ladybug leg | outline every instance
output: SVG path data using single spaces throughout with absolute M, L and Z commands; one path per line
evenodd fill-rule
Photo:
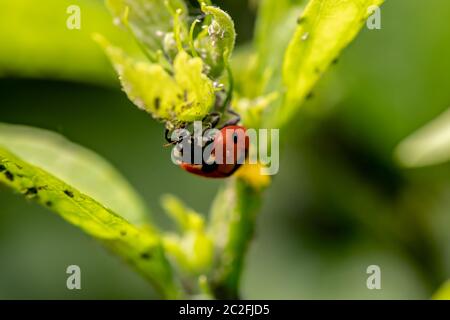
M 214 128 L 217 126 L 220 121 L 221 117 L 220 113 L 217 113 L 213 114 L 213 116 L 214 117 L 212 122 L 211 123 L 211 127 Z
M 218 124 L 219 123 L 221 118 L 221 114 L 218 112 L 212 112 L 206 116 L 203 120 L 204 121 L 206 121 L 206 119 L 210 118 L 209 120 L 211 121 L 207 122 L 207 129 L 215 128 Z
M 170 130 L 166 128 L 165 131 L 165 138 L 168 143 L 172 143 L 173 142 L 170 136 Z
M 177 143 L 179 141 L 172 140 L 171 135 L 172 134 L 171 130 L 170 130 L 166 128 L 165 131 L 165 138 L 168 143 L 171 144 Z
M 208 115 L 210 118 L 211 116 L 211 121 L 207 123 L 207 124 L 203 130 L 202 134 L 203 138 L 203 142 L 205 145 L 205 146 L 214 140 L 214 136 L 208 135 L 207 132 L 208 130 L 216 127 L 220 121 L 221 117 L 221 114 L 218 112 L 213 112 Z
M 183 139 L 187 137 L 185 135 L 180 137 L 176 140 L 172 139 L 171 136 L 173 131 L 167 128 L 165 130 L 165 138 L 168 143 L 166 146 L 174 144 L 177 144 L 183 140 Z
M 241 118 L 239 114 L 233 110 L 229 109 L 228 112 L 229 113 L 234 116 L 234 117 L 229 120 L 226 122 L 225 123 L 223 127 L 234 125 L 238 124 L 241 120 Z
M 205 18 L 206 18 L 206 14 L 205 14 L 201 12 L 196 18 L 198 20 L 199 20 L 200 23 L 204 22 Z

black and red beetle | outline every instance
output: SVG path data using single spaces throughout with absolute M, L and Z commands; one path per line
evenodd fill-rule
M 198 137 L 191 136 L 183 137 L 174 141 L 168 137 L 168 131 L 166 131 L 166 138 L 170 144 L 175 144 L 174 150 L 176 154 L 177 163 L 179 167 L 186 171 L 199 176 L 210 178 L 224 178 L 229 177 L 237 171 L 245 161 L 248 155 L 249 147 L 249 139 L 246 133 L 246 128 L 237 124 L 240 120 L 239 116 L 232 112 L 237 117 L 225 123 L 212 137 L 207 138 L 201 137 L 202 141 L 198 142 Z M 196 144 L 202 154 L 201 161 L 194 161 L 194 151 Z M 210 127 L 214 127 L 218 124 L 216 119 Z M 189 155 L 184 149 L 189 148 Z

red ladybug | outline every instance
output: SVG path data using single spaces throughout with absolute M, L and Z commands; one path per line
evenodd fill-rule
M 180 163 L 180 167 L 186 171 L 201 176 L 211 178 L 225 178 L 230 176 L 238 170 L 240 166 L 244 163 L 248 155 L 249 144 L 249 140 L 244 127 L 236 125 L 229 125 L 222 128 L 210 142 L 214 144 L 209 161 L 202 160 L 202 164 L 198 164 L 183 162 Z M 203 147 L 204 151 L 208 144 Z

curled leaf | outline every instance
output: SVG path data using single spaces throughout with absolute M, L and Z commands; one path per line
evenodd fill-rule
M 209 17 L 208 24 L 204 25 L 204 30 L 200 32 L 195 41 L 195 48 L 199 51 L 202 58 L 209 67 L 208 74 L 214 79 L 219 77 L 227 66 L 235 45 L 236 34 L 233 20 L 226 12 L 215 6 L 202 5 L 202 11 Z
M 213 18 L 208 28 L 208 33 L 211 39 L 213 44 L 222 55 L 225 62 L 227 62 L 231 55 L 234 48 L 236 35 L 233 21 L 231 17 L 224 11 L 217 7 L 213 6 L 202 6 L 202 10 L 205 14 L 213 16 Z
M 180 51 L 176 56 L 173 67 L 174 76 L 170 74 L 161 65 L 144 61 L 140 61 L 128 56 L 119 48 L 113 46 L 103 37 L 95 34 L 95 39 L 104 49 L 119 76 L 123 88 L 129 98 L 135 105 L 151 114 L 154 118 L 174 124 L 194 121 L 203 119 L 209 112 L 215 101 L 215 95 L 213 83 L 203 72 L 203 61 L 199 58 L 192 58 L 184 51 Z
M 175 79 L 183 94 L 183 101 L 179 107 L 179 111 L 177 114 L 177 118 L 183 121 L 190 121 L 199 120 L 208 114 L 215 101 L 215 95 L 213 82 L 204 74 L 202 73 L 204 65 L 200 58 L 191 58 L 185 51 L 181 51 L 174 60 Z

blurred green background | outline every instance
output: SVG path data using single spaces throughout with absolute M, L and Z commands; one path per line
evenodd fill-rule
M 308 102 L 289 128 L 280 133 L 284 142 L 279 173 L 267 194 L 242 280 L 243 297 L 251 299 L 408 299 L 429 298 L 441 283 L 450 277 L 450 164 L 406 171 L 393 162 L 393 149 L 403 138 L 435 117 L 450 106 L 450 2 L 439 0 L 387 1 L 382 9 L 382 30 L 364 30 L 329 71 L 314 92 L 314 99 Z M 88 38 L 91 31 L 101 31 L 127 41 L 123 34 L 113 28 L 108 14 L 100 1 L 43 1 L 39 2 L 1 0 L 0 19 L 0 121 L 34 126 L 59 132 L 75 142 L 94 150 L 112 162 L 142 194 L 158 222 L 166 228 L 171 228 L 159 205 L 159 196 L 169 192 L 179 196 L 191 207 L 206 213 L 220 183 L 192 176 L 173 166 L 169 159 L 169 149 L 163 148 L 163 127 L 131 104 L 113 80 L 113 73 L 101 50 Z M 118 259 L 109 254 L 96 242 L 60 218 L 0 186 L 0 299 L 101 299 L 155 298 L 150 286 Z M 240 45 L 251 39 L 255 14 L 254 5 L 238 0 L 215 1 L 229 11 L 235 20 Z M 79 4 L 82 9 L 82 31 L 66 30 L 66 8 L 70 4 Z M 82 291 L 69 291 L 66 287 L 66 267 L 72 264 L 80 265 L 82 272 Z M 382 274 L 382 290 L 368 290 L 366 268 L 371 264 L 380 265 Z M 83 6 L 90 6 L 86 12 L 98 12 L 96 18 L 83 15 Z

